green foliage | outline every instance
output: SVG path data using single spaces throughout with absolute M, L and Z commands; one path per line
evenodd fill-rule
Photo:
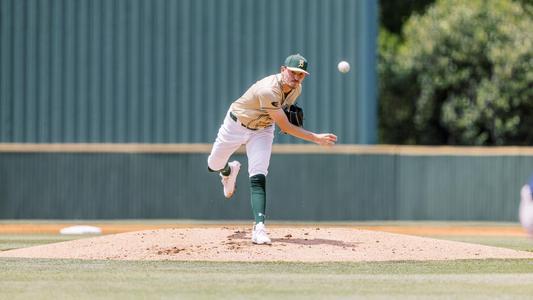
M 379 3 L 379 14 L 381 27 L 394 34 L 400 34 L 404 23 L 413 13 L 421 13 L 431 4 L 435 2 L 435 0 L 381 0 Z M 523 0 L 527 2 L 531 0 Z
M 415 89 L 406 89 L 404 88 L 413 78 L 412 74 L 398 70 L 399 65 L 396 62 L 396 54 L 400 45 L 400 40 L 396 35 L 389 33 L 387 30 L 381 29 L 378 40 L 379 56 L 378 73 L 380 74 L 379 87 L 380 93 L 379 118 L 379 137 L 380 141 L 392 144 L 396 144 L 407 143 L 411 144 L 416 142 L 413 135 L 407 135 L 404 133 L 414 133 L 414 125 L 411 121 L 414 111 L 414 106 L 410 103 L 413 96 L 408 94 Z
M 410 17 L 403 30 L 404 42 L 399 42 L 384 31 L 380 36 L 380 64 L 378 70 L 381 78 L 380 89 L 380 138 L 382 143 L 484 145 L 533 144 L 533 134 L 530 129 L 533 124 L 530 117 L 533 112 L 533 20 L 523 4 L 505 0 L 499 1 L 476 0 L 472 1 L 442 0 L 437 2 L 423 15 Z

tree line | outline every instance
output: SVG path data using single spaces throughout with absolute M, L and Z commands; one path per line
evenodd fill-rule
M 392 1 L 383 0 L 380 4 L 380 28 L 378 53 L 379 95 L 379 142 L 387 144 L 458 145 L 533 145 L 533 29 L 533 0 L 430 0 Z

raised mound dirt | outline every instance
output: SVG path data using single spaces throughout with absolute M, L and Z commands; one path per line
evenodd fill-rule
M 305 262 L 354 261 L 445 260 L 503 258 L 533 258 L 533 253 L 502 248 L 427 238 L 386 232 L 337 227 L 275 227 L 268 229 L 273 245 L 254 245 L 251 241 L 251 229 L 243 226 L 227 226 L 204 228 L 171 228 L 114 234 L 19 249 L 0 252 L 0 257 L 55 258 L 86 259 L 140 260 L 217 261 L 300 261 Z

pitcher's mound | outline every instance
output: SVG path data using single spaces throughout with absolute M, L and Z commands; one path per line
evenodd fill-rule
M 295 261 L 306 262 L 351 261 L 444 260 L 465 259 L 512 258 L 533 258 L 533 253 L 502 248 L 382 232 L 344 228 L 296 227 L 298 228 L 274 227 L 269 229 L 272 245 L 254 245 L 251 241 L 251 229 L 243 226 L 233 226 L 218 228 L 182 228 L 140 231 L 89 238 L 0 252 L 0 257 L 52 258 L 89 259 L 139 260 L 220 261 Z

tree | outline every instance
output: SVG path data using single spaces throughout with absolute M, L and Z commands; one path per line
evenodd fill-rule
M 505 0 L 475 0 L 471 1 L 453 0 L 439 0 L 422 15 L 413 15 L 403 27 L 403 41 L 395 40 L 386 34 L 380 35 L 380 64 L 378 69 L 380 76 L 380 138 L 382 143 L 483 145 L 528 145 L 533 143 L 532 120 L 527 117 L 533 115 L 533 33 L 533 22 L 530 14 L 522 8 L 523 4 Z
M 380 26 L 389 32 L 395 34 L 400 34 L 404 23 L 414 13 L 421 13 L 431 4 L 436 0 L 381 0 L 379 3 L 379 8 Z M 531 0 L 523 0 L 527 2 Z

